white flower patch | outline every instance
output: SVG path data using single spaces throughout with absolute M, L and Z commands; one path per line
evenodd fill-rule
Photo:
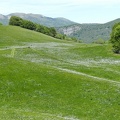
M 46 113 L 40 113 L 46 116 L 51 116 L 51 117 L 60 119 L 67 120 L 81 120 L 76 118 L 77 117 L 71 116 L 67 116 L 63 117 L 62 115 L 58 115 Z
M 62 47 L 62 50 L 64 46 L 65 47 L 74 46 L 71 44 L 63 43 L 49 42 L 47 43 L 26 43 L 27 46 L 34 48 L 49 48 Z
M 86 59 L 82 60 L 71 60 L 69 61 L 73 64 L 81 65 L 90 66 L 88 67 L 93 66 L 95 66 L 93 65 L 98 66 L 102 64 L 109 64 L 113 65 L 116 64 L 120 64 L 120 60 L 106 59 L 100 59 L 96 60 L 90 59 Z

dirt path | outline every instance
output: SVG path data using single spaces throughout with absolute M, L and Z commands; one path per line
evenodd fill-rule
M 118 81 L 111 80 L 107 79 L 94 76 L 90 75 L 80 72 L 78 72 L 73 70 L 61 68 L 54 67 L 58 69 L 58 70 L 65 71 L 66 72 L 75 74 L 85 76 L 91 78 L 93 78 L 95 80 L 105 81 L 113 84 L 114 83 L 116 85 L 120 86 L 120 82 Z

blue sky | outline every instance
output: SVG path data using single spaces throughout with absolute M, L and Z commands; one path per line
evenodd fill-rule
M 42 15 L 55 18 L 56 17 L 63 17 L 76 22 L 81 23 L 104 23 L 115 19 L 120 18 L 120 0 L 0 0 L 0 14 L 2 14 L 6 15 L 10 13 L 18 12 L 23 13 L 27 13 L 42 14 Z

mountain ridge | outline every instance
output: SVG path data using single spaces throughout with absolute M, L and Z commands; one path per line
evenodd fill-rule
M 17 16 L 27 20 L 29 20 L 36 23 L 41 24 L 48 27 L 58 27 L 75 24 L 76 23 L 65 18 L 60 17 L 56 18 L 48 17 L 40 14 L 36 14 L 28 13 L 29 14 L 23 13 L 10 13 L 12 14 L 4 15 L 1 14 L 0 20 L 1 23 L 7 25 L 9 21 L 9 18 L 12 16 Z M 4 17 L 4 21 L 1 19 L 3 17 Z M 5 20 L 7 22 L 4 22 Z
M 74 37 L 83 41 L 84 42 L 89 43 L 99 40 L 97 39 L 101 39 L 105 40 L 105 41 L 110 39 L 110 34 L 112 30 L 112 27 L 115 23 L 120 22 L 120 18 L 119 18 L 117 19 L 116 19 L 112 21 L 102 24 L 76 24 L 69 26 L 67 26 L 56 28 L 58 32 L 59 32 L 63 34 L 67 35 L 71 37 Z

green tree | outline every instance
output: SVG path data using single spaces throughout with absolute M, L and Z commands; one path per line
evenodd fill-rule
M 114 25 L 112 29 L 111 37 L 110 42 L 111 42 L 113 47 L 113 50 L 115 53 L 119 53 L 120 55 L 120 23 L 118 23 Z
M 50 36 L 54 37 L 58 34 L 57 33 L 54 27 L 50 27 L 52 28 L 49 28 L 50 32 Z
M 11 17 L 9 21 L 9 25 L 20 26 L 22 26 L 22 23 L 23 19 L 19 17 L 15 16 L 11 16 Z
M 37 24 L 36 25 L 36 31 L 39 32 L 44 33 L 44 26 Z
M 56 34 L 55 38 L 60 39 L 65 39 L 66 37 L 67 36 L 59 33 L 56 33 Z
M 28 29 L 32 30 L 36 30 L 36 26 L 33 22 L 26 20 L 22 20 L 22 27 Z

